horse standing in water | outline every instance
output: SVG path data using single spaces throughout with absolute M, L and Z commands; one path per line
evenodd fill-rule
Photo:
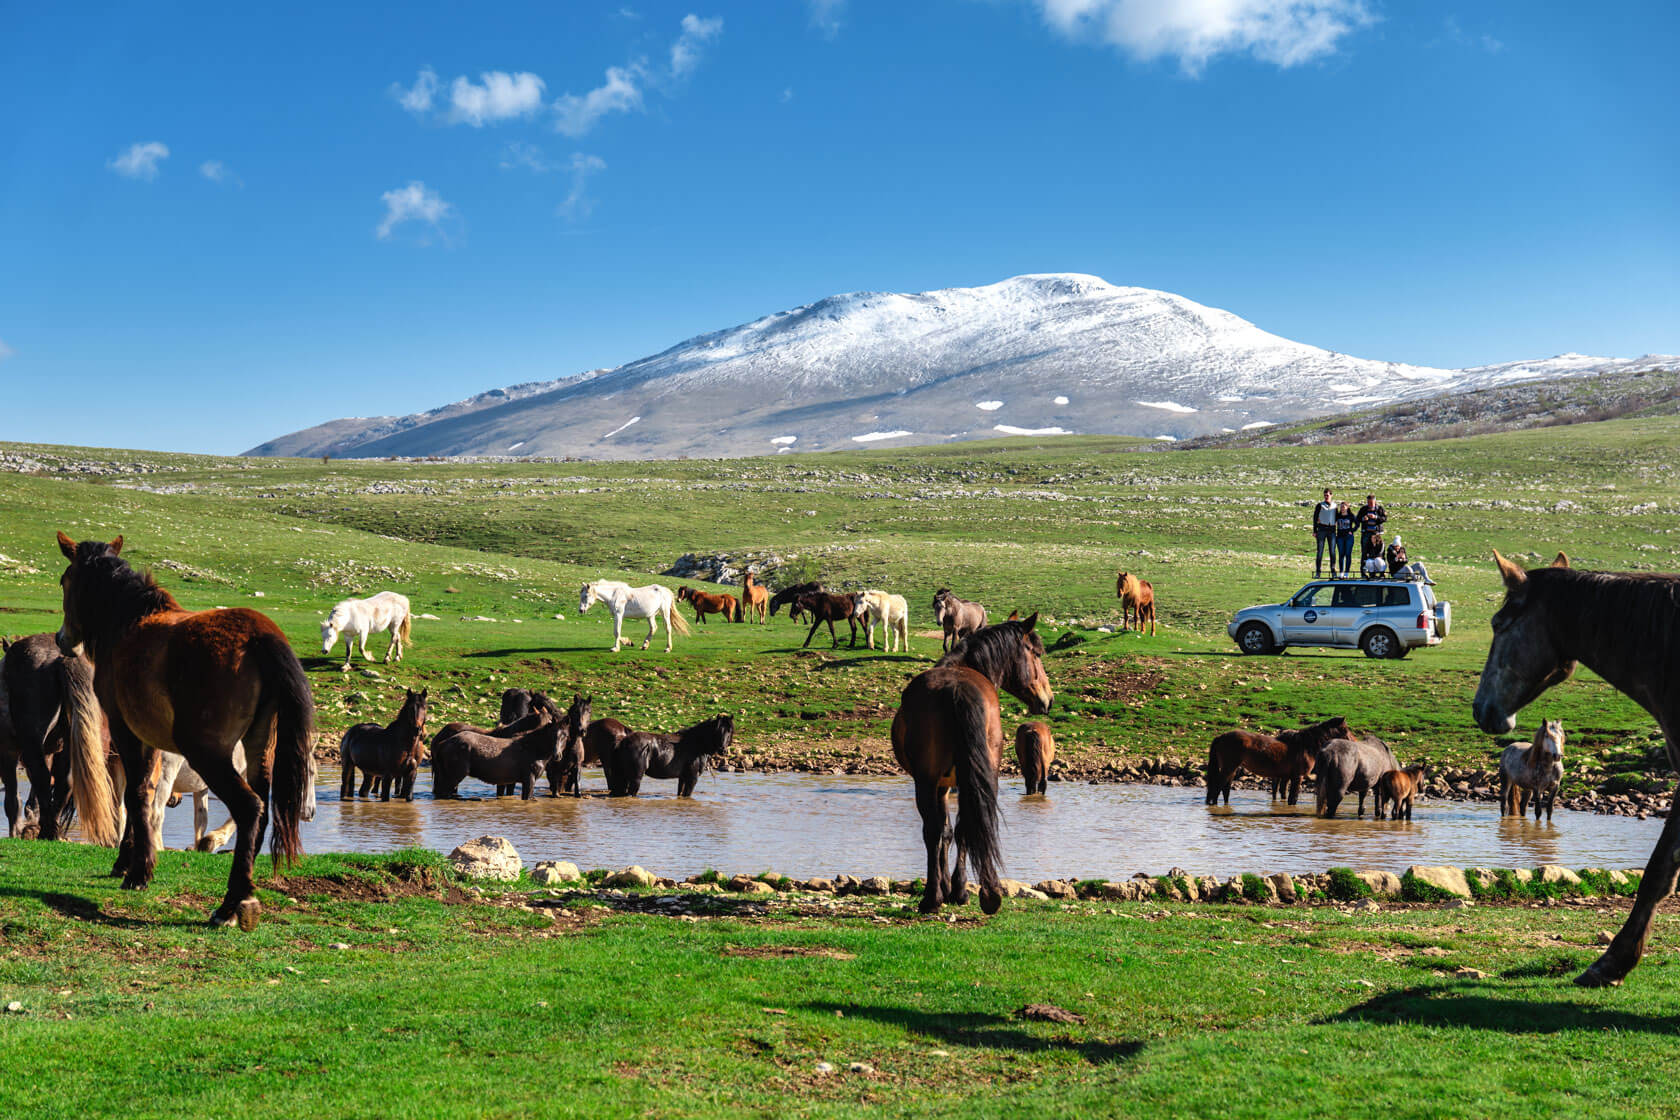
M 624 618 L 647 619 L 650 632 L 640 648 L 646 651 L 657 632 L 659 619 L 663 618 L 666 624 L 666 652 L 672 652 L 672 633 L 688 636 L 690 631 L 682 616 L 675 609 L 676 598 L 669 588 L 656 584 L 635 589 L 620 581 L 598 580 L 583 585 L 580 592 L 579 613 L 584 614 L 597 602 L 605 602 L 612 616 L 614 631 L 613 653 L 632 640 L 621 637 Z
M 1037 613 L 1024 620 L 1003 622 L 970 635 L 929 669 L 910 680 L 892 724 L 891 735 L 896 760 L 912 777 L 928 862 L 925 891 L 919 907 L 922 913 L 934 913 L 946 902 L 966 902 L 965 859 L 971 864 L 979 886 L 982 912 L 994 914 L 1000 905 L 997 776 L 1004 740 L 997 691 L 1000 687 L 1022 701 L 1033 715 L 1048 712 L 1054 696 L 1042 665 L 1043 643 L 1035 631 Z M 948 818 L 948 790 L 957 790 L 958 808 L 954 830 Z M 956 848 L 954 866 L 948 859 L 953 840 Z
M 1051 765 L 1055 757 L 1054 739 L 1050 727 L 1042 721 L 1029 721 L 1018 726 L 1015 738 L 1015 748 L 1017 761 L 1028 795 L 1044 795 L 1047 791 L 1047 784 Z
M 1549 824 L 1557 791 L 1563 774 L 1562 753 L 1565 737 L 1561 721 L 1544 719 L 1540 735 L 1531 743 L 1519 742 L 1506 747 L 1500 759 L 1500 794 L 1501 816 L 1524 817 L 1531 797 L 1537 823 L 1543 808 Z
M 1505 734 L 1515 726 L 1517 713 L 1545 690 L 1568 679 L 1581 662 L 1653 715 L 1662 729 L 1670 765 L 1680 768 L 1680 575 L 1600 573 L 1574 570 L 1561 552 L 1551 567 L 1527 571 L 1494 553 L 1506 590 L 1505 602 L 1492 618 L 1493 640 L 1472 706 L 1475 723 L 1488 734 Z M 1672 893 L 1680 863 L 1680 812 L 1670 811 L 1627 919 L 1602 956 L 1575 980 L 1591 988 L 1619 983 L 1641 958 L 1657 906 Z
M 4 786 L 9 836 L 21 834 L 16 773 L 20 761 L 28 775 L 41 839 L 56 840 L 69 821 L 71 797 L 81 814 L 83 834 L 95 844 L 113 845 L 117 838 L 114 796 L 106 766 L 106 735 L 103 716 L 94 689 L 94 668 L 85 658 L 64 656 L 51 634 L 37 634 L 7 644 L 0 660 L 0 781 Z
M 252 865 L 270 823 L 275 867 L 302 854 L 298 827 L 309 791 L 314 705 L 304 670 L 279 627 L 261 613 L 243 608 L 187 612 L 148 574 L 135 571 L 119 556 L 124 540 L 75 542 L 61 532 L 57 542 L 70 564 L 63 576 L 63 623 L 56 636 L 59 650 L 72 657 L 86 647 L 95 669 L 94 686 L 125 774 L 126 828 L 113 873 L 123 875 L 123 889 L 143 889 L 151 883 L 157 855 L 147 817 L 157 781 L 156 752 L 180 753 L 232 813 L 238 834 L 226 893 L 209 920 L 216 925 L 232 923 L 244 905 L 257 915 Z M 234 748 L 244 741 L 249 769 L 243 777 L 233 762 Z
M 1277 736 L 1239 729 L 1221 734 L 1210 743 L 1206 775 L 1207 791 L 1204 803 L 1215 806 L 1222 796 L 1228 806 L 1234 776 L 1243 768 L 1258 776 L 1273 779 L 1273 800 L 1282 786 L 1287 792 L 1289 805 L 1297 804 L 1301 780 L 1313 772 L 1317 752 L 1330 741 L 1351 736 L 1348 726 L 1341 716 L 1305 728 L 1280 732 Z
M 414 784 L 425 746 L 424 730 L 427 713 L 428 690 L 406 690 L 405 701 L 395 720 L 389 725 L 367 722 L 354 725 L 341 737 L 340 752 L 343 767 L 340 794 L 342 802 L 355 798 L 355 779 L 357 767 L 363 771 L 364 778 L 361 795 L 366 796 L 371 781 L 378 780 L 380 800 L 389 801 L 394 783 L 399 798 L 412 801 Z

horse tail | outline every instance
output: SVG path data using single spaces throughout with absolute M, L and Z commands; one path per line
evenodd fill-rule
M 272 827 L 271 852 L 275 868 L 290 863 L 302 854 L 299 826 L 308 788 L 315 708 L 310 687 L 300 662 L 284 637 L 278 631 L 257 635 L 253 652 L 261 668 L 265 690 L 276 704 L 277 714 L 272 734 L 274 749 L 270 816 Z
M 400 625 L 400 629 L 399 633 L 400 639 L 405 646 L 412 644 L 411 631 L 412 633 L 412 612 L 405 611 Z
M 668 616 L 668 624 L 671 630 L 680 635 L 689 636 L 691 632 L 684 618 L 676 608 L 673 601 Z
M 990 713 L 985 705 L 969 699 L 956 704 L 957 743 L 954 753 L 955 782 L 958 795 L 958 811 L 954 828 L 955 838 L 961 850 L 967 853 L 974 876 L 982 890 L 982 908 L 994 912 L 999 897 L 1000 827 L 996 773 L 990 750 Z
M 119 840 L 115 790 L 106 763 L 106 747 L 103 712 L 94 692 L 92 667 L 80 658 L 63 657 L 58 661 L 61 702 L 67 723 L 66 734 L 70 755 L 72 792 L 84 835 L 93 843 L 102 846 L 115 846 Z

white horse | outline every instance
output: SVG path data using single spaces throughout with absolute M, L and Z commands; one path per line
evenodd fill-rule
M 873 638 L 876 626 L 885 625 L 884 645 L 887 652 L 901 651 L 908 652 L 908 604 L 903 596 L 873 589 L 854 594 L 854 616 L 865 621 L 868 648 L 874 649 Z
M 672 651 L 672 632 L 688 636 L 690 631 L 682 616 L 675 609 L 676 597 L 669 588 L 657 584 L 636 588 L 620 581 L 598 580 L 583 585 L 580 592 L 579 613 L 584 614 L 598 601 L 606 604 L 612 615 L 614 631 L 613 652 L 634 639 L 622 638 L 622 627 L 625 617 L 648 619 L 650 633 L 640 648 L 646 650 L 657 632 L 659 618 L 664 618 L 667 629 L 666 652 Z
M 1532 744 L 1521 742 L 1510 744 L 1502 753 L 1500 767 L 1500 799 L 1502 816 L 1525 817 L 1531 796 L 1537 823 L 1543 807 L 1549 824 L 1556 795 L 1563 774 L 1562 753 L 1565 737 L 1561 720 L 1543 720 L 1540 734 Z
M 387 591 L 361 600 L 349 599 L 337 603 L 321 626 L 323 653 L 330 655 L 341 633 L 346 637 L 346 667 L 350 664 L 355 647 L 359 644 L 364 660 L 374 660 L 367 650 L 366 643 L 370 635 L 387 631 L 391 637 L 391 645 L 384 660 L 388 663 L 394 659 L 400 661 L 403 655 L 403 643 L 411 639 L 411 617 L 409 600 L 401 594 Z

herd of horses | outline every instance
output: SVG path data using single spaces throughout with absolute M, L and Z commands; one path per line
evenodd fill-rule
M 301 854 L 300 825 L 314 813 L 314 703 L 302 665 L 278 626 L 250 608 L 187 611 L 148 573 L 134 570 L 122 556 L 123 539 L 78 542 L 61 533 L 63 613 L 59 631 L 6 644 L 0 664 L 0 767 L 13 834 L 18 818 L 16 767 L 27 769 L 41 838 L 57 838 L 76 813 L 84 839 L 118 849 L 113 870 L 125 889 L 144 889 L 154 877 L 165 755 L 174 766 L 171 793 L 184 769 L 228 808 L 235 833 L 227 891 L 210 916 L 212 924 L 255 924 L 254 862 L 266 836 L 277 868 Z M 1000 689 L 1040 716 L 1054 703 L 1035 614 L 987 625 L 985 609 L 941 588 L 933 604 L 945 636 L 940 659 L 907 682 L 891 726 L 892 752 L 913 781 L 928 863 L 921 911 L 966 900 L 971 872 L 985 914 L 1001 905 L 998 779 L 1004 742 Z M 1476 724 L 1490 735 L 1510 732 L 1520 711 L 1583 664 L 1652 713 L 1663 730 L 1671 764 L 1680 770 L 1680 576 L 1577 571 L 1561 553 L 1550 567 L 1527 570 L 1494 553 L 1506 595 L 1492 621 L 1493 641 L 1470 709 Z M 451 796 L 468 776 L 529 798 L 542 776 L 553 794 L 579 792 L 581 767 L 599 763 L 611 794 L 633 797 L 646 777 L 677 779 L 679 795 L 690 795 L 707 759 L 728 749 L 734 720 L 723 714 L 671 735 L 634 731 L 612 718 L 591 719 L 591 698 L 578 695 L 564 712 L 543 694 L 509 690 L 496 725 L 483 729 L 452 723 L 431 737 L 434 795 Z M 1378 813 L 1408 817 L 1424 768 L 1401 767 L 1381 740 L 1353 736 L 1342 719 L 1272 735 L 1231 731 L 1210 746 L 1207 799 L 1226 798 L 1238 768 L 1259 773 L 1294 802 L 1306 777 L 1316 781 L 1319 812 L 1332 816 L 1345 796 L 1375 792 Z M 349 797 L 359 771 L 364 793 L 410 798 L 423 756 L 427 692 L 410 692 L 392 724 L 359 724 L 344 735 L 341 793 Z M 1589 986 L 1618 983 L 1641 958 L 1656 907 L 1672 892 L 1680 865 L 1680 813 L 1670 813 L 1621 932 L 1576 982 Z M 783 604 L 822 623 L 867 618 L 904 642 L 906 610 L 884 593 L 842 595 L 808 584 L 767 595 L 748 578 L 729 618 L 769 617 Z M 1506 812 L 1550 811 L 1561 772 L 1562 727 L 1548 720 L 1536 742 L 1508 749 L 1500 767 Z M 670 633 L 688 633 L 669 589 L 600 581 L 582 587 L 579 611 L 604 601 L 613 615 L 616 653 L 625 617 L 648 619 L 650 645 L 660 618 Z M 1017 758 L 1029 793 L 1043 793 L 1055 747 L 1047 724 L 1033 720 L 1016 731 Z M 408 635 L 406 601 L 399 620 L 331 616 L 322 633 L 326 651 L 341 633 L 365 649 L 366 634 L 388 630 L 395 659 Z M 1153 588 L 1123 572 L 1116 591 L 1140 627 L 1153 621 Z

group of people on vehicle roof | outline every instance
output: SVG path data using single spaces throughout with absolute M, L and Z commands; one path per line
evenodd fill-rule
M 1312 527 L 1316 543 L 1315 578 L 1323 578 L 1325 560 L 1328 555 L 1330 578 L 1351 578 L 1353 563 L 1353 544 L 1356 531 L 1361 539 L 1360 575 L 1368 577 L 1376 576 L 1405 577 L 1414 569 L 1418 578 L 1427 579 L 1421 564 L 1410 564 L 1402 541 L 1398 535 L 1385 547 L 1383 532 L 1388 516 L 1386 509 L 1373 494 L 1367 494 L 1364 504 L 1355 510 L 1347 500 L 1335 501 L 1331 489 L 1325 488 L 1322 499 L 1314 508 Z

